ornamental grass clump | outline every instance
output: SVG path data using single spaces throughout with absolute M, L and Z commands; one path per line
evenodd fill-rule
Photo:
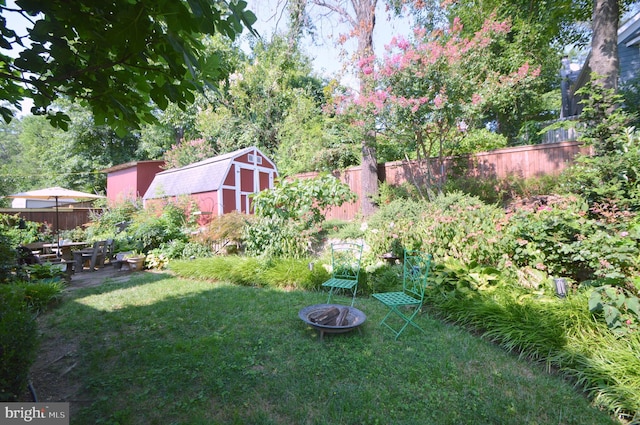
M 190 260 L 176 260 L 171 262 L 169 267 L 172 272 L 182 277 L 203 280 L 209 280 L 224 281 L 243 286 L 256 286 L 274 288 L 299 289 L 313 290 L 318 288 L 329 276 L 327 271 L 319 265 L 309 266 L 314 260 L 309 258 L 301 259 L 285 259 L 281 258 L 265 259 L 254 257 L 233 256 L 220 256 Z

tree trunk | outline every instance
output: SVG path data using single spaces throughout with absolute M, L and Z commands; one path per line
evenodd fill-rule
M 357 45 L 356 60 L 373 56 L 373 33 L 375 25 L 375 17 L 377 0 L 287 0 L 289 10 L 292 15 L 294 27 L 304 16 L 304 11 L 309 2 L 323 8 L 329 12 L 340 16 L 341 20 L 350 26 L 350 36 L 357 38 Z M 375 130 L 375 118 L 372 114 L 362 118 L 365 122 L 361 145 L 361 184 L 360 193 L 361 213 L 365 218 L 375 212 L 375 205 L 373 200 L 378 196 L 378 183 L 377 164 L 375 146 L 376 137 Z M 358 79 L 361 93 L 365 93 L 373 88 L 368 86 L 364 73 L 359 69 Z M 349 2 L 353 11 L 348 10 Z
M 361 189 L 360 193 L 361 213 L 363 217 L 369 216 L 375 212 L 374 198 L 378 195 L 378 183 L 377 164 L 375 146 L 375 122 L 370 122 L 376 118 L 372 115 L 363 118 L 365 122 L 364 131 L 361 148 Z M 378 0 L 352 0 L 352 5 L 356 15 L 354 31 L 357 35 L 357 58 L 362 59 L 373 55 L 373 32 L 375 25 L 375 11 Z M 359 69 L 360 90 L 363 94 L 372 90 L 371 83 L 367 81 L 363 72 Z
M 598 75 L 598 81 L 606 88 L 610 88 L 617 89 L 617 84 L 619 68 L 618 49 L 618 39 L 617 35 L 620 9 L 618 0 L 594 0 L 593 19 L 593 32 L 591 54 L 589 65 L 592 72 Z

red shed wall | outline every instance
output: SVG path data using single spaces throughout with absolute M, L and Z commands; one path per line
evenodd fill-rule
M 111 205 L 134 199 L 139 195 L 137 188 L 137 169 L 134 167 L 108 173 L 107 180 L 107 199 L 109 204 Z
M 157 173 L 163 171 L 161 167 L 164 165 L 164 161 L 145 161 L 134 164 L 130 167 L 118 170 L 108 172 L 107 177 L 107 197 L 108 203 L 112 205 L 126 201 L 134 200 L 139 197 L 143 196 Z
M 160 162 L 144 162 L 138 164 L 137 187 L 138 192 L 140 197 L 144 196 L 146 192 L 154 178 L 157 173 L 163 171 L 164 161 Z

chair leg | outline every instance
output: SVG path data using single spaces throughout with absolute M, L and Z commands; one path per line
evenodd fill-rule
M 334 288 L 332 287 L 331 286 L 328 297 L 327 304 L 331 304 L 331 300 L 333 293 Z
M 335 287 L 331 287 L 329 292 L 327 304 L 331 304 L 331 301 Z M 356 296 L 357 288 L 354 288 L 353 292 L 352 290 L 352 296 L 351 307 L 355 306 L 354 305 Z
M 380 324 L 385 326 L 391 330 L 395 335 L 395 340 L 397 340 L 400 335 L 406 328 L 410 324 L 421 331 L 425 334 L 427 332 L 423 329 L 416 323 L 413 320 L 420 310 L 421 306 L 416 307 L 411 315 L 406 315 L 399 310 L 398 306 L 390 306 L 390 309 L 386 316 L 383 319 Z M 404 323 L 402 327 L 398 331 L 388 323 L 387 324 L 387 320 L 392 314 L 396 315 L 402 319 Z

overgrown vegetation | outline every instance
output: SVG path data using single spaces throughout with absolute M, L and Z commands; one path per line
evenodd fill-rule
M 3 230 L 0 234 L 0 246 L 2 273 L 0 277 L 0 401 L 5 402 L 16 401 L 25 393 L 28 383 L 29 370 L 36 357 L 38 345 L 38 333 L 36 316 L 59 298 L 64 285 L 56 268 L 49 265 L 24 266 L 17 263 L 17 257 L 12 239 Z

